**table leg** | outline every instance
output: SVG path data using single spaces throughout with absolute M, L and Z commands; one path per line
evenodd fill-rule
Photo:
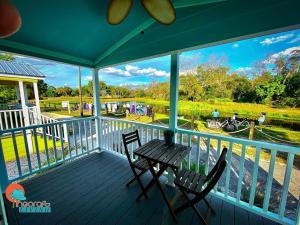
M 149 160 L 147 160 L 147 161 L 149 165 L 150 172 L 151 172 L 156 183 L 161 192 L 164 199 L 167 204 L 167 205 L 172 216 L 175 222 L 177 221 L 176 218 L 175 214 L 169 201 L 167 196 L 162 187 L 160 183 L 156 173 L 155 173 L 154 169 L 151 164 Z
M 156 176 L 159 177 L 161 176 L 166 169 L 168 167 L 164 166 L 161 166 L 159 171 L 158 171 Z M 150 188 L 155 184 L 155 182 L 154 178 L 153 178 L 146 187 L 145 190 L 146 194 Z M 138 196 L 136 200 L 139 200 L 144 194 L 142 191 L 139 196 Z

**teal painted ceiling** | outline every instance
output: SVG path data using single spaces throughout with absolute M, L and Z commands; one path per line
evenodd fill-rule
M 0 39 L 0 49 L 6 51 L 54 60 L 62 62 L 91 67 L 102 67 L 167 53 L 231 39 L 288 27 L 300 25 L 300 0 L 254 0 L 250 1 L 240 0 L 173 0 L 178 19 L 171 25 L 161 25 L 150 18 L 142 6 L 139 0 L 134 0 L 134 4 L 128 17 L 119 25 L 109 25 L 106 21 L 106 12 L 108 1 L 94 0 L 12 0 L 20 12 L 22 19 L 22 26 L 18 33 L 6 39 Z

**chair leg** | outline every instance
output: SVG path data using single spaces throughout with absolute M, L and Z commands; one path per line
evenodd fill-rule
M 129 185 L 132 184 L 136 179 L 135 175 L 126 185 L 127 187 L 131 186 Z M 144 173 L 148 171 L 143 171 L 137 175 L 140 176 L 144 174 Z
M 136 177 L 133 177 L 126 185 L 128 188 L 130 185 L 131 184 L 136 180 Z
M 148 199 L 148 197 L 146 193 L 145 189 L 140 179 L 140 174 L 138 175 L 135 170 L 135 168 L 132 168 L 134 174 L 136 178 L 136 179 L 138 182 L 142 190 L 142 192 L 146 199 Z
M 153 178 L 148 184 L 145 189 L 145 190 L 147 193 L 149 189 L 154 185 L 155 185 L 155 179 Z M 165 166 L 161 166 L 159 171 L 157 172 L 157 176 L 160 177 L 166 168 Z M 136 199 L 138 201 L 143 195 L 143 191 Z
M 192 208 L 197 215 L 198 217 L 201 221 L 202 222 L 206 225 L 208 225 L 206 221 L 195 206 L 193 205 L 192 204 Z
M 153 178 L 146 187 L 145 190 L 147 193 L 150 188 L 151 187 L 155 184 L 155 180 Z M 143 192 L 141 193 L 140 194 L 137 198 L 136 200 L 138 201 L 143 195 Z
M 177 214 L 190 206 L 194 211 L 197 215 L 198 217 L 201 221 L 202 222 L 206 225 L 208 225 L 206 221 L 196 207 L 191 201 L 188 196 L 186 192 L 181 188 L 179 188 L 181 192 L 187 201 L 188 202 L 184 204 L 174 210 L 175 214 Z

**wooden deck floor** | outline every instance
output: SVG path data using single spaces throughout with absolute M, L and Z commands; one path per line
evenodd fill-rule
M 40 201 L 45 200 L 51 203 L 52 212 L 48 214 L 24 214 L 19 213 L 8 204 L 9 224 L 32 225 L 84 225 L 89 224 L 102 225 L 115 224 L 142 225 L 175 224 L 172 220 L 166 205 L 162 198 L 161 194 L 156 187 L 151 189 L 148 200 L 142 199 L 139 201 L 134 201 L 140 191 L 138 185 L 134 184 L 128 189 L 125 185 L 131 176 L 131 172 L 126 160 L 109 153 L 105 152 L 100 154 L 95 153 L 83 158 L 60 167 L 21 183 L 24 187 L 26 196 L 28 201 Z M 275 225 L 275 223 L 237 207 L 227 203 L 215 197 L 209 197 L 209 200 L 217 212 L 217 216 L 211 216 L 209 223 L 211 225 Z M 188 209 L 178 215 L 178 221 L 177 225 L 201 224 L 192 210 Z M 175 188 L 165 187 L 170 197 L 174 194 Z M 198 207 L 201 212 L 205 213 L 206 209 L 205 205 L 200 204 Z M 144 176 L 145 182 L 149 182 L 151 178 L 150 173 Z

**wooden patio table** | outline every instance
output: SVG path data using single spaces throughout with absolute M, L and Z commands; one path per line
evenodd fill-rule
M 188 155 L 192 148 L 181 144 L 174 144 L 171 146 L 167 146 L 163 140 L 154 139 L 145 144 L 134 151 L 134 154 L 142 158 L 146 159 L 149 166 L 149 169 L 153 177 L 150 183 L 146 186 L 145 191 L 146 192 L 156 183 L 169 209 L 174 220 L 176 221 L 175 213 L 165 192 L 162 187 L 161 182 L 160 184 L 159 178 L 168 167 L 172 169 L 176 177 L 179 168 L 184 158 Z M 157 172 L 153 169 L 158 162 L 160 166 Z M 143 192 L 136 198 L 139 199 L 143 194 Z

